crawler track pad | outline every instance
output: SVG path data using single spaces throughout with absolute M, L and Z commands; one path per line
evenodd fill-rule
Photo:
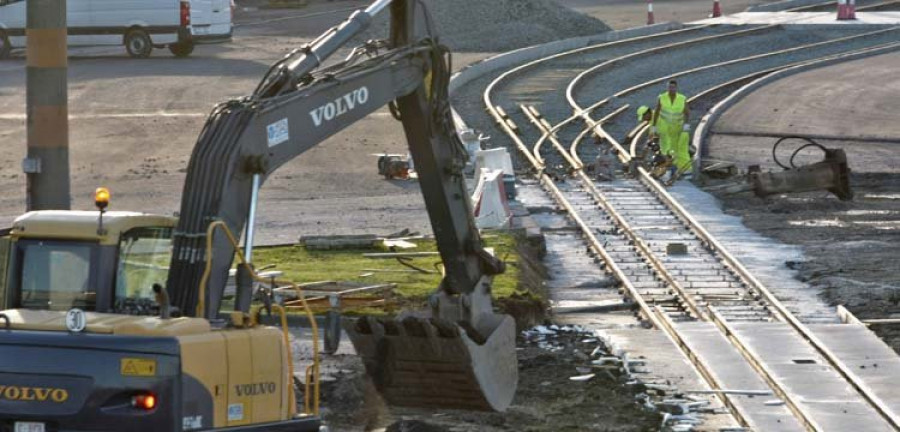
M 440 319 L 406 318 L 399 320 L 381 320 L 367 317 L 345 323 L 345 327 L 358 353 L 363 359 L 367 372 L 373 379 L 377 388 L 390 405 L 494 411 L 503 411 L 509 406 L 516 390 L 518 375 L 515 345 L 515 323 L 511 316 L 491 314 L 482 316 L 476 329 L 463 327 Z

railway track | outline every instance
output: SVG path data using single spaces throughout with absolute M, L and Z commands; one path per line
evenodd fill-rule
M 719 396 L 740 425 L 757 430 L 843 430 L 853 420 L 856 430 L 900 430 L 893 395 L 869 386 L 807 326 L 840 322 L 836 312 L 822 307 L 802 314 L 788 308 L 689 214 L 645 168 L 638 168 L 635 177 L 599 182 L 583 169 L 602 151 L 615 150 L 622 165 L 630 162 L 647 127 L 614 120 L 641 101 L 652 101 L 653 87 L 672 78 L 691 80 L 692 106 L 710 105 L 735 88 L 766 74 L 801 65 L 890 51 L 899 48 L 897 27 L 797 35 L 779 26 L 732 27 L 698 26 L 637 38 L 599 44 L 545 57 L 506 71 L 488 84 L 481 98 L 487 110 L 517 150 L 520 162 L 532 169 L 541 186 L 577 226 L 589 250 L 602 260 L 601 266 L 620 281 L 624 293 L 637 304 L 644 320 L 665 332 L 713 389 L 723 390 L 736 381 L 772 390 L 785 405 L 781 408 L 764 407 L 764 401 L 729 395 Z M 774 332 L 791 343 L 790 350 L 802 351 L 817 368 L 815 373 L 800 371 L 786 374 L 772 359 L 772 354 L 761 351 L 760 332 Z M 844 418 L 818 403 L 815 392 L 798 387 L 794 378 L 835 385 L 830 397 L 841 402 Z M 655 68 L 651 59 L 663 53 L 684 58 Z M 711 355 L 734 362 L 729 371 L 709 359 Z M 584 145 L 589 139 L 604 145 Z M 631 137 L 624 143 L 616 136 Z

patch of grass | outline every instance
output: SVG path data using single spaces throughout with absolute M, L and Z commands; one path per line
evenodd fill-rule
M 410 268 L 401 264 L 394 259 L 374 259 L 363 257 L 364 253 L 380 252 L 376 249 L 308 250 L 302 246 L 286 246 L 282 247 L 262 247 L 254 250 L 254 260 L 257 268 L 274 264 L 276 269 L 284 273 L 283 279 L 300 283 L 322 281 L 343 281 L 370 284 L 393 283 L 398 284 L 394 295 L 402 297 L 402 304 L 423 303 L 429 294 L 437 288 L 441 279 L 440 273 L 407 272 Z M 494 249 L 494 253 L 508 263 L 506 272 L 494 278 L 493 293 L 495 298 L 504 298 L 512 296 L 517 290 L 519 274 L 515 235 L 506 232 L 485 234 L 484 238 L 486 246 Z M 432 256 L 412 258 L 409 263 L 419 268 L 434 271 L 439 271 L 440 256 Z M 437 250 L 434 240 L 416 240 L 417 248 L 407 250 L 413 252 L 429 252 Z M 391 272 L 365 271 L 368 269 L 392 270 Z

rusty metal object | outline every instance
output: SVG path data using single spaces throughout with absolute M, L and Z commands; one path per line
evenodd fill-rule
M 378 170 L 380 175 L 384 176 L 385 179 L 389 180 L 397 178 L 402 179 L 407 179 L 409 176 L 409 162 L 404 156 L 400 155 L 385 154 L 378 157 Z
M 853 193 L 849 183 L 850 171 L 845 152 L 841 149 L 829 149 L 808 138 L 802 137 L 782 137 L 773 148 L 773 156 L 778 146 L 787 139 L 798 139 L 808 142 L 793 152 L 788 166 L 779 162 L 776 155 L 775 161 L 786 170 L 779 172 L 761 172 L 758 166 L 752 167 L 748 175 L 748 179 L 756 195 L 761 197 L 778 194 L 806 192 L 822 190 L 827 190 L 835 195 L 841 200 L 847 201 L 853 199 Z M 822 161 L 808 165 L 798 167 L 793 163 L 796 156 L 801 150 L 809 147 L 816 147 L 822 150 L 825 156 Z

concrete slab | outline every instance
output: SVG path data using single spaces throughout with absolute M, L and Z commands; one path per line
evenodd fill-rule
M 825 360 L 806 343 L 801 336 L 786 323 L 734 323 L 732 325 L 737 335 L 748 345 L 748 349 L 756 355 L 770 370 L 774 377 L 785 389 L 823 431 L 888 431 L 895 430 L 831 367 L 826 365 Z
M 818 290 L 796 279 L 796 271 L 789 269 L 784 263 L 788 261 L 800 262 L 805 260 L 802 249 L 798 246 L 784 244 L 760 234 L 744 226 L 739 217 L 725 214 L 721 208 L 721 203 L 712 196 L 688 182 L 679 182 L 668 190 L 696 220 L 721 242 L 723 246 L 753 274 L 796 315 L 805 322 L 815 320 L 828 320 L 818 322 L 839 322 L 833 307 L 826 304 L 819 298 Z
M 677 329 L 684 338 L 685 342 L 707 368 L 724 389 L 772 391 L 766 383 L 731 345 L 713 323 L 705 322 L 676 323 Z M 777 396 L 748 396 L 734 395 L 730 398 L 746 420 L 750 423 L 752 430 L 765 431 L 804 431 L 803 427 L 785 405 L 767 405 L 766 401 L 777 400 Z
M 900 389 L 897 385 L 897 377 L 900 377 L 900 357 L 873 332 L 863 325 L 845 324 L 824 324 L 809 326 L 810 330 L 827 344 L 828 348 L 862 380 L 887 406 L 895 414 L 900 413 Z
M 718 24 L 741 25 L 766 24 L 828 25 L 895 25 L 900 24 L 900 12 L 890 11 L 868 12 L 856 12 L 857 20 L 847 20 L 837 21 L 836 16 L 836 11 L 824 12 L 793 12 L 779 11 L 777 12 L 745 12 L 714 18 L 706 19 L 689 23 L 690 24 Z
M 640 359 L 646 363 L 639 369 L 650 373 L 638 375 L 641 381 L 647 383 L 662 383 L 683 390 L 710 390 L 705 382 L 698 376 L 693 367 L 681 353 L 679 349 L 659 330 L 637 329 L 616 329 L 601 332 L 601 336 L 614 348 L 628 353 L 629 359 Z M 714 431 L 738 426 L 733 417 L 727 414 L 707 414 L 698 430 Z M 711 401 L 711 407 L 725 408 L 717 398 L 708 395 L 694 395 Z

